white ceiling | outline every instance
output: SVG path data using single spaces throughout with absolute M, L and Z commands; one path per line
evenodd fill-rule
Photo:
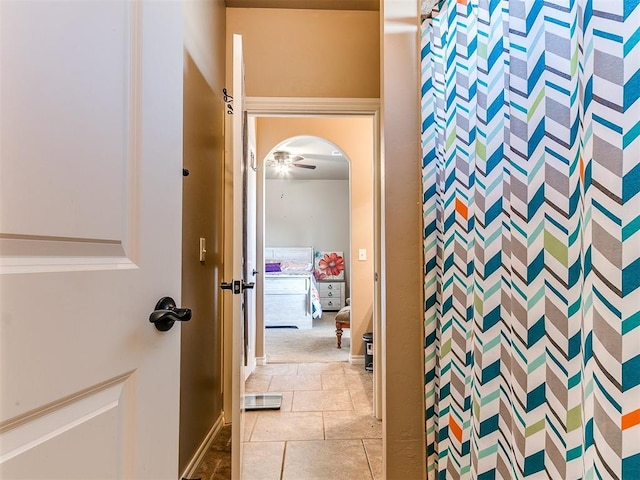
M 317 166 L 314 170 L 303 168 L 290 167 L 285 174 L 278 173 L 275 167 L 265 166 L 265 178 L 270 179 L 323 180 L 349 180 L 349 162 L 335 146 L 317 137 L 309 136 L 299 136 L 288 140 L 277 146 L 274 150 L 287 152 L 293 155 L 299 155 L 305 158 L 294 163 Z M 265 159 L 273 159 L 273 151 Z

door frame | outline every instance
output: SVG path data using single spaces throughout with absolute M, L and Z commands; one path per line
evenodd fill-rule
M 376 277 L 374 281 L 374 315 L 373 322 L 374 338 L 382 338 L 384 315 L 381 305 L 382 263 L 381 259 L 382 251 L 382 220 L 381 196 L 382 186 L 381 163 L 381 101 L 377 98 L 327 98 L 305 97 L 254 97 L 246 96 L 245 101 L 245 109 L 248 116 L 269 117 L 293 117 L 297 116 L 316 117 L 365 116 L 373 118 L 374 160 L 374 270 Z M 383 403 L 382 374 L 383 370 L 382 349 L 383 341 L 375 341 L 374 349 L 374 416 L 381 420 Z M 225 363 L 224 376 L 231 382 L 233 372 L 230 364 Z M 257 265 L 264 261 L 261 248 L 262 240 L 258 242 Z M 261 286 L 257 285 L 257 308 L 261 307 Z M 232 403 L 228 396 L 224 403 L 226 411 L 231 411 Z M 262 351 L 264 348 L 264 338 L 262 333 L 256 332 L 257 341 L 262 343 Z M 231 345 L 225 342 L 224 349 L 230 349 Z M 258 213 L 259 220 L 264 217 Z

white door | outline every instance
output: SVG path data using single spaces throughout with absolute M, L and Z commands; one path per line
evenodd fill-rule
M 230 136 L 232 150 L 233 202 L 233 239 L 231 247 L 233 252 L 233 324 L 232 367 L 233 371 L 232 390 L 232 480 L 239 480 L 242 476 L 241 470 L 243 427 L 244 429 L 244 366 L 245 362 L 244 345 L 244 326 L 243 303 L 245 281 L 243 263 L 244 239 L 243 180 L 244 152 L 244 69 L 242 49 L 242 36 L 234 33 L 232 51 L 232 80 L 233 112 Z
M 45 1 L 1 0 L 0 11 L 0 479 L 176 479 L 178 475 L 179 362 L 180 322 L 163 333 L 150 324 L 150 314 L 161 297 L 172 296 L 180 307 L 182 140 L 182 5 L 178 2 L 109 0 L 81 1 L 53 0 Z

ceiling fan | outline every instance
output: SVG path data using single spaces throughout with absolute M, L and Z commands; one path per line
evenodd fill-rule
M 273 158 L 266 160 L 266 166 L 275 167 L 279 173 L 283 174 L 287 172 L 290 167 L 304 168 L 313 170 L 316 169 L 316 165 L 303 164 L 298 162 L 305 159 L 305 157 L 284 151 L 275 151 L 273 154 Z

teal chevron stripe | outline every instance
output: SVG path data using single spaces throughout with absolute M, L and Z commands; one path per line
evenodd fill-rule
M 623 321 L 621 325 L 622 327 L 621 331 L 624 336 L 640 326 L 640 311 L 633 314 L 633 315 Z
M 593 207 L 601 213 L 605 215 L 608 219 L 614 222 L 617 226 L 622 226 L 622 220 L 609 210 L 601 203 L 594 199 L 592 202 Z
M 624 135 L 623 142 L 623 148 L 627 148 L 634 142 L 635 142 L 640 135 L 640 120 Z M 640 85 L 639 84 L 634 92 L 637 99 L 637 92 L 640 91 Z
M 593 115 L 593 119 L 599 124 L 608 128 L 616 133 L 621 134 L 623 133 L 623 127 L 614 123 L 614 122 L 601 116 L 594 114 Z
M 624 40 L 622 36 L 612 33 L 612 32 L 595 29 L 593 31 L 594 36 L 600 37 L 609 40 L 613 41 L 613 42 L 622 44 Z
M 640 41 L 640 27 L 633 32 L 629 38 L 624 44 L 624 48 L 623 53 L 625 57 L 631 53 L 633 49 L 637 46 Z

